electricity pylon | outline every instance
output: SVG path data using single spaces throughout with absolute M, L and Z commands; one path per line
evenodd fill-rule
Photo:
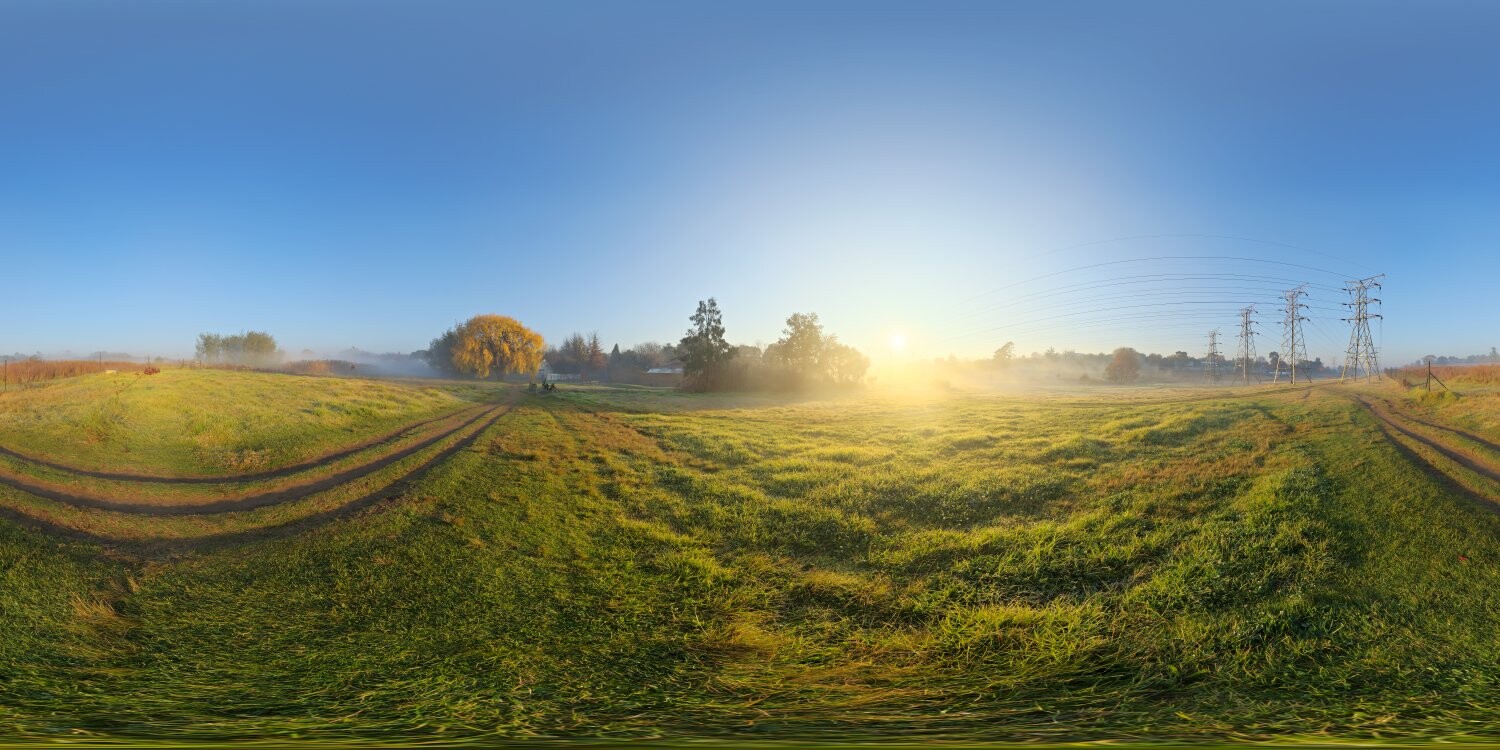
M 1218 361 L 1220 357 L 1218 349 L 1218 341 L 1219 329 L 1213 329 L 1209 334 L 1209 348 L 1206 360 L 1207 364 L 1206 377 L 1206 382 L 1210 384 L 1216 384 L 1218 380 Z
M 1241 321 L 1240 326 L 1236 382 L 1241 382 L 1245 385 L 1249 385 L 1251 370 L 1257 357 L 1254 342 L 1255 334 L 1253 316 L 1255 309 L 1253 304 L 1243 308 L 1240 312 Z
M 1304 284 L 1283 293 L 1286 304 L 1283 325 L 1282 351 L 1279 357 L 1273 382 L 1279 382 L 1279 377 L 1284 368 L 1288 370 L 1291 384 L 1297 383 L 1297 364 L 1306 358 L 1305 340 L 1301 323 L 1308 320 L 1300 311 L 1308 306 L 1299 301 L 1306 293 Z
M 1353 309 L 1352 316 L 1343 320 L 1351 323 L 1351 336 L 1340 378 L 1341 382 L 1350 377 L 1358 377 L 1360 370 L 1364 370 L 1366 380 L 1373 380 L 1379 372 L 1377 356 L 1369 326 L 1369 319 L 1383 317 L 1368 311 L 1369 302 L 1381 303 L 1379 299 L 1369 297 L 1369 290 L 1381 288 L 1379 281 L 1384 274 L 1348 282 L 1345 289 L 1352 297 L 1352 301 L 1341 303 Z

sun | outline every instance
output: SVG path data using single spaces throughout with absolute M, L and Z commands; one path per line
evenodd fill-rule
M 906 338 L 904 334 L 900 332 L 893 332 L 890 336 L 889 341 L 889 345 L 892 350 L 898 352 L 902 351 L 906 345 Z

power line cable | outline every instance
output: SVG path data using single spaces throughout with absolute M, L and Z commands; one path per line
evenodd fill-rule
M 1252 258 L 1237 256 L 1222 256 L 1164 255 L 1108 261 L 1084 265 L 1045 274 L 1002 286 L 975 296 L 966 301 L 970 301 L 1036 281 L 1082 271 L 1127 264 L 1172 260 L 1222 260 L 1269 264 L 1317 272 L 1345 279 L 1346 274 L 1306 265 L 1260 258 Z
M 1078 293 L 1107 287 L 1128 286 L 1185 281 L 1209 281 L 1218 280 L 1229 281 L 1264 282 L 1279 289 L 1286 284 L 1304 284 L 1336 293 L 1343 293 L 1343 288 L 1283 278 L 1251 274 L 1222 273 L 1200 274 L 1163 273 L 1159 274 L 1145 274 L 1069 284 L 1019 295 L 997 305 L 991 305 L 966 314 L 971 317 L 993 311 L 1069 293 Z
M 1238 305 L 1253 304 L 1254 301 L 1234 300 L 1215 300 L 1213 301 L 1173 301 L 1149 303 L 1134 305 L 1113 306 L 1068 312 L 1038 318 L 1034 318 L 1027 321 L 991 327 L 952 337 L 956 339 L 984 333 L 992 333 L 1009 329 L 1027 322 L 1041 322 L 1096 312 L 1106 312 L 1110 310 L 1172 306 L 1222 304 L 1233 304 Z
M 1361 266 L 1356 262 L 1314 249 L 1279 241 L 1234 235 L 1207 233 L 1158 233 L 1154 234 L 1130 235 L 1079 243 L 1040 253 L 1040 257 L 1073 250 L 1139 240 L 1174 239 L 1214 239 L 1253 243 L 1289 249 L 1304 253 L 1309 253 L 1354 266 Z

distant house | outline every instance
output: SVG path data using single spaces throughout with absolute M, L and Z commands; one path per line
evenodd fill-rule
M 635 383 L 641 386 L 664 386 L 669 387 L 682 386 L 682 360 L 673 360 L 658 368 L 651 368 L 631 379 L 629 383 Z
M 557 382 L 575 382 L 581 379 L 580 374 L 572 374 L 558 373 L 552 370 L 550 363 L 544 361 L 537 372 L 537 380 L 542 383 Z
M 656 375 L 683 375 L 685 371 L 684 363 L 679 360 L 673 360 L 660 367 L 653 368 L 646 370 L 647 374 Z

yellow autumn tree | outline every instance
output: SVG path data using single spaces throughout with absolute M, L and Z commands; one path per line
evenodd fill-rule
M 459 372 L 473 375 L 479 378 L 488 378 L 493 373 L 533 373 L 540 367 L 544 351 L 543 337 L 511 317 L 498 315 L 478 315 L 457 327 L 453 333 L 451 360 L 454 368 Z

